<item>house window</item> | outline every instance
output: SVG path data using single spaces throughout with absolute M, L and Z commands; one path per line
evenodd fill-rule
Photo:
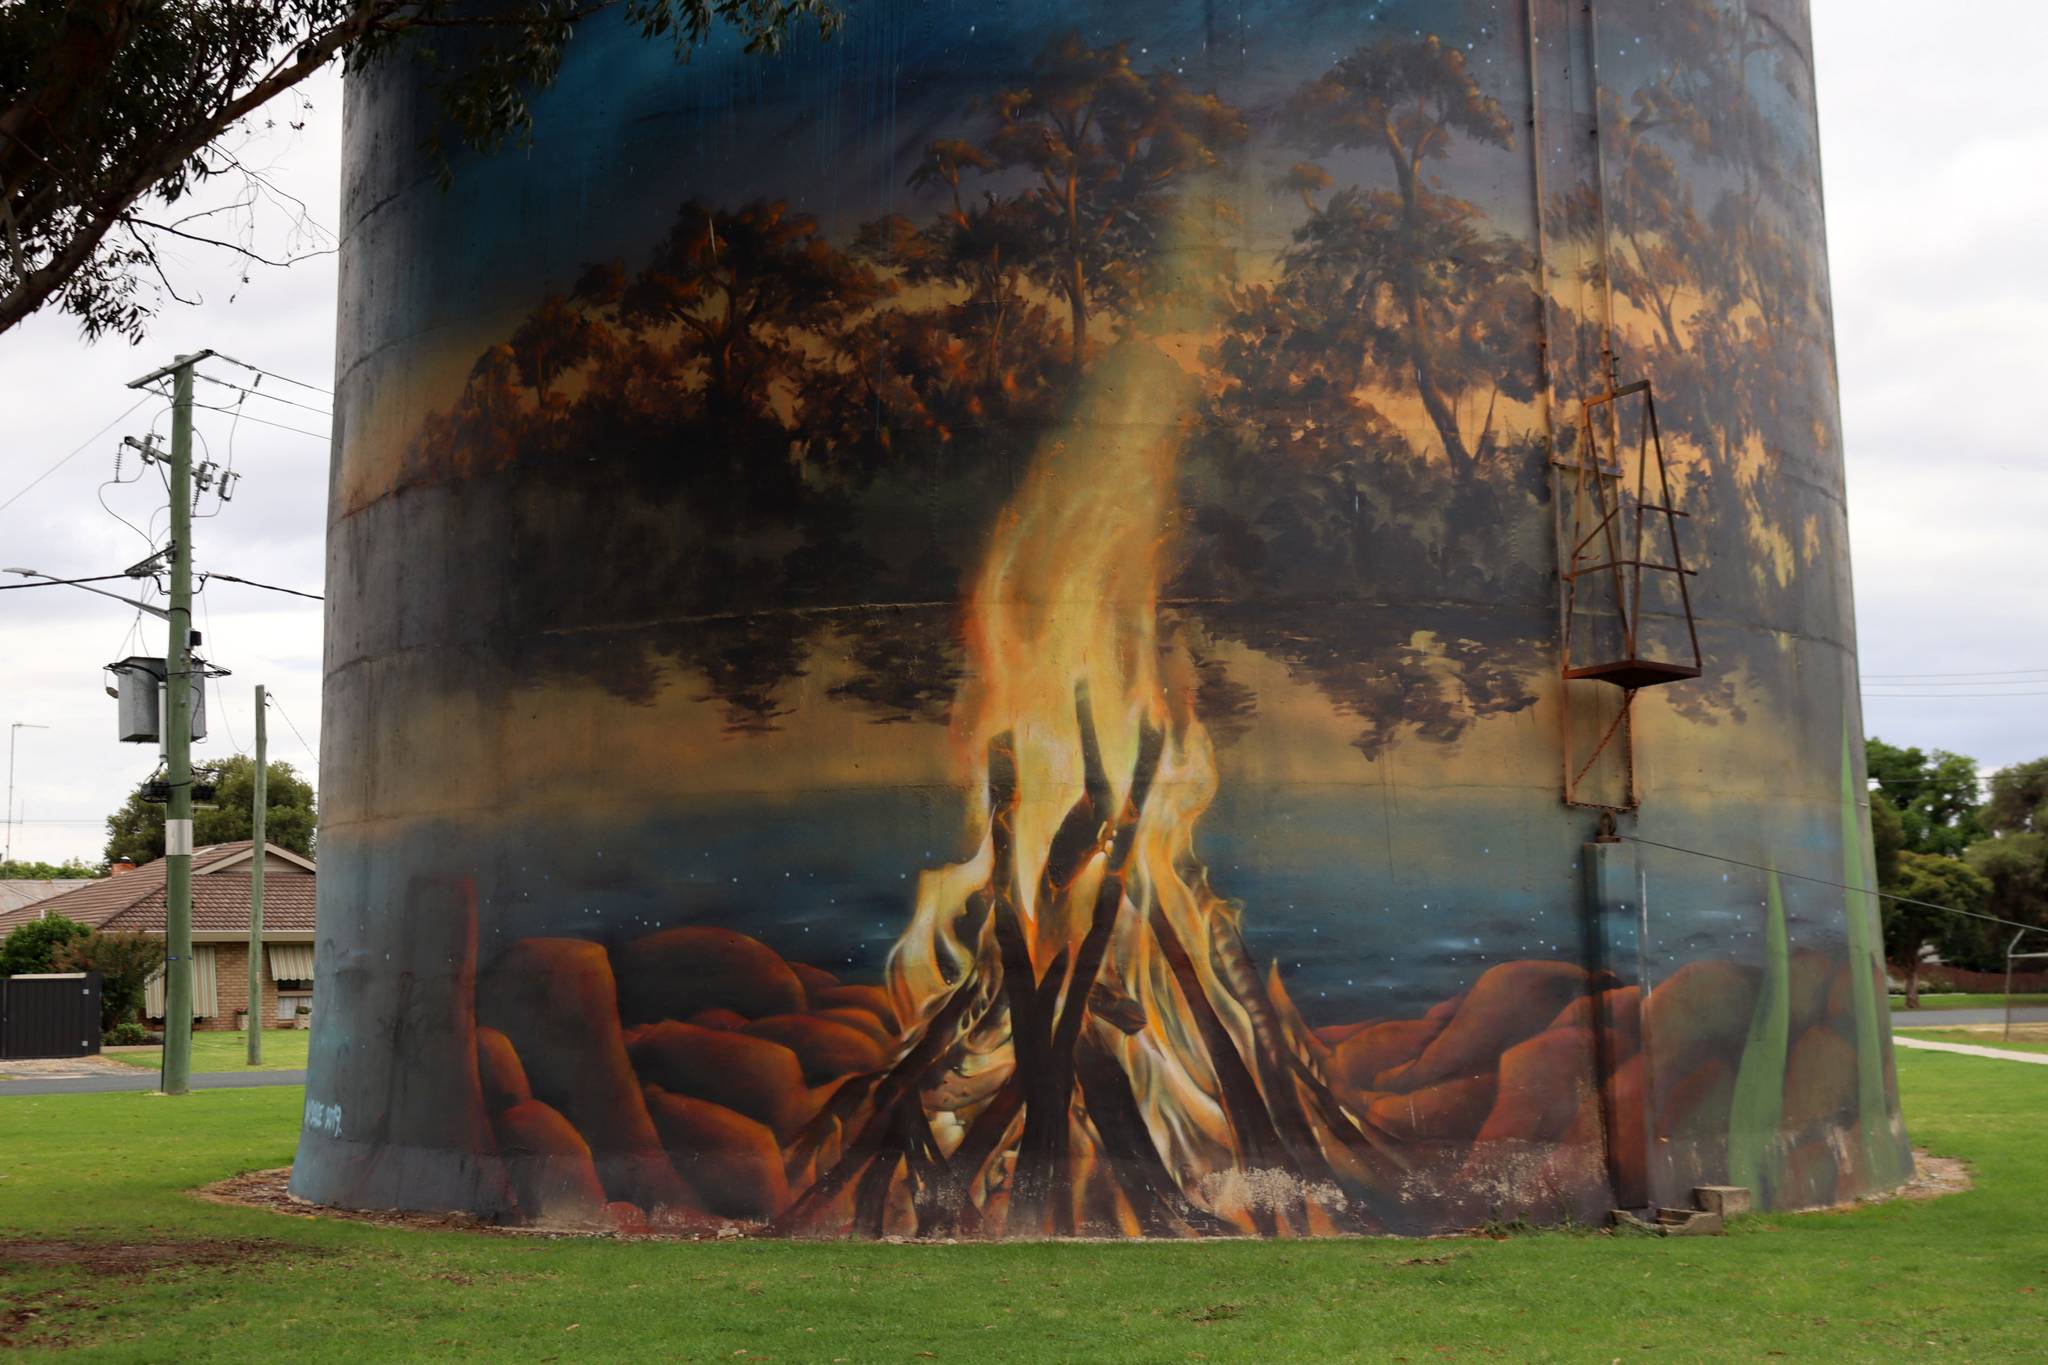
M 214 944 L 200 944 L 193 948 L 192 971 L 193 1013 L 196 1018 L 212 1018 L 219 1014 L 218 990 Z M 166 989 L 164 968 L 159 967 L 145 985 L 145 1017 L 162 1019 L 165 1007 Z
M 297 1012 L 302 1005 L 310 1010 L 313 1001 L 309 983 L 303 983 L 302 989 L 287 989 L 301 987 L 302 983 L 281 983 L 277 998 L 276 1017 L 278 1024 L 295 1025 L 300 1021 Z

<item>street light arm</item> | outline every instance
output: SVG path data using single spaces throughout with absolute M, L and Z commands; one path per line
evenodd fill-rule
M 121 602 L 167 622 L 171 619 L 169 613 L 162 608 L 88 585 L 69 580 L 62 580 L 33 570 L 20 568 L 10 568 L 0 571 L 42 581 L 51 585 L 70 586 Z

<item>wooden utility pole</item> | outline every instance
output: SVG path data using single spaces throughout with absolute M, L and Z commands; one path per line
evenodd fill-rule
M 165 1027 L 161 1079 L 162 1092 L 179 1096 L 189 1091 L 193 995 L 191 917 L 193 830 L 191 748 L 196 688 L 191 629 L 193 380 L 195 365 L 215 353 L 205 350 L 183 356 L 129 384 L 130 389 L 147 389 L 166 377 L 172 378 L 172 429 L 168 471 L 170 567 L 168 630 L 161 728 L 169 789 L 165 825 L 166 903 Z
M 263 1016 L 262 1007 L 262 922 L 265 864 L 267 860 L 266 829 L 267 797 L 267 753 L 266 696 L 264 684 L 255 685 L 255 763 L 252 808 L 252 860 L 250 872 L 250 911 L 248 953 L 248 999 L 246 1065 L 254 1067 L 261 1065 Z
M 189 1087 L 193 995 L 191 917 L 193 830 L 191 750 L 194 680 L 191 644 L 191 553 L 193 356 L 180 356 L 171 368 L 173 383 L 171 448 L 168 491 L 171 546 L 169 619 L 164 726 L 168 792 L 165 832 L 167 917 L 166 1013 L 161 1088 L 168 1095 L 185 1094 Z

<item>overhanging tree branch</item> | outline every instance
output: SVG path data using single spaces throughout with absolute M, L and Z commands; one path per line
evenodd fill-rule
M 158 264 L 145 245 L 110 244 L 115 227 L 170 232 L 272 265 L 289 263 L 226 240 L 191 235 L 134 210 L 150 198 L 172 204 L 211 176 L 236 169 L 267 185 L 217 144 L 236 125 L 338 59 L 353 72 L 403 51 L 424 52 L 429 35 L 465 29 L 483 36 L 436 88 L 443 111 L 466 145 L 485 152 L 529 128 L 528 95 L 554 81 L 562 51 L 579 25 L 606 12 L 619 12 L 647 39 L 665 38 L 684 57 L 720 23 L 739 30 L 750 53 L 778 51 L 795 21 L 812 20 L 825 35 L 838 25 L 840 0 L 518 0 L 481 15 L 462 13 L 455 0 L 224 0 L 203 6 L 151 4 L 135 0 L 46 0 L 0 8 L 0 44 L 27 54 L 13 80 L 0 70 L 0 228 L 8 240 L 0 264 L 0 332 L 60 298 L 92 334 L 114 329 L 138 336 L 150 310 L 135 298 L 137 270 Z
M 264 265 L 279 268 L 287 268 L 301 261 L 334 254 L 338 248 L 326 248 L 278 259 L 268 257 L 242 244 L 183 231 L 171 225 L 159 223 L 130 214 L 124 214 L 120 221 L 132 231 L 137 228 L 146 228 L 197 243 L 228 250 Z

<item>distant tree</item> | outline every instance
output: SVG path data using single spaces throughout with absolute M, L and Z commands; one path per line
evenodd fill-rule
M 1904 833 L 1902 820 L 1897 810 L 1881 791 L 1872 791 L 1869 802 L 1874 858 L 1879 888 L 1887 892 L 1896 891 L 1900 874 L 1901 858 L 1904 851 Z
M 230 232 L 216 236 L 182 205 L 205 180 L 234 175 L 260 187 L 263 173 L 238 162 L 229 134 L 333 62 L 355 72 L 399 55 L 430 62 L 439 121 L 463 142 L 486 151 L 530 129 L 529 97 L 554 82 L 563 53 L 583 22 L 610 11 L 685 58 L 716 28 L 732 28 L 753 52 L 779 49 L 793 28 L 808 22 L 829 33 L 840 20 L 836 0 L 512 0 L 481 6 L 458 0 L 221 0 L 168 4 L 150 0 L 19 0 L 0 7 L 0 218 L 6 233 L 0 256 L 0 333 L 54 300 L 79 319 L 89 337 L 111 332 L 139 340 L 153 311 L 146 281 L 178 298 L 160 252 L 189 242 L 215 246 L 273 265 Z M 437 50 L 450 37 L 460 50 Z
M 101 1025 L 103 1034 L 121 1024 L 139 1020 L 145 1001 L 148 980 L 162 967 L 166 959 L 166 944 L 163 937 L 143 934 L 95 931 L 67 942 L 56 954 L 59 971 L 97 971 L 101 977 Z
M 51 971 L 55 969 L 56 955 L 69 942 L 87 935 L 90 931 L 87 927 L 61 915 L 51 915 L 17 926 L 0 944 L 0 976 Z
M 1982 813 L 1983 822 L 1989 829 L 2001 833 L 2048 833 L 2048 757 L 2002 768 L 1991 776 L 1989 799 Z
M 1990 884 L 1991 890 L 1984 907 L 1992 915 L 2048 931 L 2048 833 L 2025 832 L 2000 835 L 1975 842 L 1967 852 L 1966 863 Z
M 89 879 L 105 875 L 105 866 L 87 864 L 82 860 L 73 858 L 60 863 L 26 860 L 0 861 L 0 879 L 51 880 Z
M 1947 961 L 1965 965 L 1982 959 L 1990 940 L 1985 921 L 1931 907 L 1983 912 L 1992 895 L 1992 883 L 1960 858 L 1908 851 L 1899 854 L 1894 894 L 1906 900 L 1886 899 L 1881 902 L 1886 957 L 1905 976 L 1907 1008 L 1917 1008 L 1920 976 L 1928 951 L 1936 951 Z
M 1980 804 L 1976 760 L 1938 749 L 1924 752 L 1917 748 L 1899 748 L 1874 737 L 1866 741 L 1867 773 L 1879 783 L 1879 793 L 1900 813 L 1904 850 L 1958 856 L 1985 832 L 1978 815 Z
M 227 843 L 251 838 L 255 766 L 252 758 L 238 755 L 213 766 L 216 794 L 212 803 L 194 810 L 194 845 Z M 314 790 L 288 762 L 270 761 L 267 778 L 266 837 L 271 844 L 313 858 L 316 818 Z M 126 860 L 139 866 L 163 855 L 165 807 L 146 799 L 140 787 L 106 820 L 109 836 L 105 854 L 109 862 Z

